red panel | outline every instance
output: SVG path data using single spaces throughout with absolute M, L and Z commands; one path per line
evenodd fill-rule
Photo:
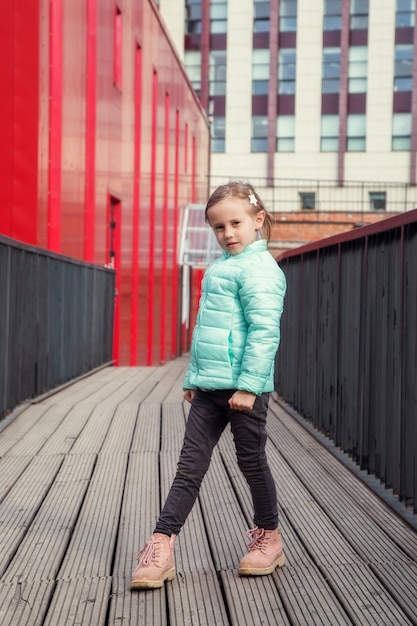
M 135 104 L 134 131 L 134 159 L 133 182 L 133 210 L 132 233 L 132 273 L 131 296 L 131 318 L 130 322 L 131 330 L 130 361 L 130 366 L 137 365 L 138 317 L 139 287 L 139 209 L 140 189 L 141 145 L 141 121 L 142 99 L 142 53 L 141 48 L 137 46 L 135 53 L 135 71 L 134 100 Z
M 187 79 L 154 3 L 123 0 L 123 23 L 120 9 L 115 11 L 115 0 L 89 0 L 82 2 L 67 0 L 40 0 L 31 4 L 25 0 L 4 3 L 0 27 L 0 53 L 6 61 L 2 68 L 2 97 L 0 101 L 0 129 L 2 141 L 0 156 L 0 231 L 78 258 L 104 264 L 109 261 L 109 210 L 113 208 L 118 226 L 113 243 L 117 273 L 115 356 L 121 364 L 149 364 L 177 356 L 181 350 L 179 320 L 181 294 L 177 244 L 181 210 L 190 201 L 206 201 L 209 146 L 208 124 L 201 107 Z
M 169 164 L 170 118 L 170 96 L 166 92 L 165 97 L 164 143 L 164 162 L 163 183 L 164 187 L 163 192 L 163 219 L 162 242 L 162 291 L 161 298 L 160 351 L 160 362 L 164 363 L 166 359 L 166 352 L 167 318 L 168 314 L 167 307 L 167 291 L 168 285 L 167 280 L 168 264 L 168 238 L 169 232 L 168 209 L 169 183 Z
M 175 153 L 174 166 L 174 222 L 173 245 L 173 269 L 172 284 L 173 286 L 171 308 L 172 312 L 171 335 L 171 357 L 174 358 L 178 353 L 178 347 L 179 343 L 178 338 L 178 307 L 179 309 L 178 301 L 179 287 L 178 283 L 179 279 L 178 264 L 178 241 L 179 219 L 179 208 L 178 204 L 179 186 L 179 154 L 180 132 L 179 110 L 175 111 Z
M 90 262 L 94 262 L 95 238 L 95 180 L 96 158 L 96 113 L 97 47 L 97 0 L 87 0 L 87 37 L 86 104 L 86 147 L 85 182 L 85 214 L 84 237 L 84 260 Z
M 62 0 L 56 0 L 50 3 L 50 68 L 50 105 L 49 118 L 50 122 L 49 137 L 49 170 L 48 193 L 48 248 L 59 252 L 61 248 L 61 159 L 62 137 L 62 23 L 63 17 Z
M 13 172 L 13 152 L 14 86 L 14 12 L 13 3 L 7 1 L 2 8 L 2 16 L 0 22 L 0 59 L 9 61 L 2 64 L 2 94 L 0 100 L 0 133 L 2 144 L 0 152 L 0 233 L 12 237 L 12 210 L 13 194 L 12 190 Z
M 148 326 L 147 349 L 147 365 L 152 365 L 153 333 L 154 311 L 154 294 L 155 278 L 154 274 L 155 268 L 155 218 L 156 174 L 157 133 L 158 87 L 158 75 L 154 70 L 152 85 L 152 107 L 151 130 L 151 160 L 150 183 L 150 212 L 149 235 L 149 263 L 148 286 Z
M 36 243 L 37 231 L 37 166 L 38 150 L 37 135 L 38 131 L 39 73 L 39 5 L 35 2 L 29 6 L 22 0 L 18 0 L 3 5 L 0 29 L 0 53 L 2 60 L 2 95 L 0 99 L 0 134 L 2 142 L 2 148 L 0 152 L 0 232 L 31 244 Z

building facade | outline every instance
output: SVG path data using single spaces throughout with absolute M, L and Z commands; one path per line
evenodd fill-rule
M 289 247 L 311 240 L 296 235 L 304 230 L 314 239 L 416 207 L 417 101 L 417 35 L 415 25 L 416 0 L 236 0 L 184 0 L 178 0 L 174 18 L 171 1 L 161 0 L 160 7 L 168 22 L 173 39 L 180 50 L 191 81 L 211 121 L 211 187 L 231 178 L 244 178 L 252 181 L 276 215 L 276 244 L 283 245 L 280 222 L 296 224 Z M 338 217 L 333 223 L 327 212 L 338 212 Z
M 178 261 L 178 244 L 183 210 L 188 203 L 206 201 L 209 160 L 209 129 L 207 119 L 153 1 L 119 0 L 32 0 L 15 0 L 4 5 L 1 25 L 0 54 L 3 61 L 0 131 L 2 146 L 0 161 L 0 234 L 77 259 L 114 268 L 116 272 L 114 360 L 123 365 L 153 365 L 177 356 L 181 350 L 181 271 Z

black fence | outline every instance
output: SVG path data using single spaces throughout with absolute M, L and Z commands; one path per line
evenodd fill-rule
M 417 512 L 417 209 L 405 214 L 285 253 L 279 261 L 287 277 L 288 287 L 282 323 L 282 338 L 276 366 L 276 390 L 285 400 L 355 460 L 361 468 L 376 476 L 404 502 Z
M 112 353 L 114 282 L 114 271 L 84 263 L 40 249 L 24 245 L 0 236 L 0 420 L 19 404 L 54 388 L 101 365 L 111 361 Z

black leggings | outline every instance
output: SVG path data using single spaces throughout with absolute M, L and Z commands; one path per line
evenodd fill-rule
M 170 535 L 179 533 L 196 500 L 204 476 L 209 466 L 213 450 L 226 426 L 230 422 L 235 445 L 238 464 L 250 487 L 254 510 L 254 525 L 269 530 L 275 529 L 278 525 L 277 501 L 275 484 L 266 458 L 265 447 L 267 438 L 266 427 L 269 394 L 265 393 L 256 397 L 254 408 L 249 411 L 232 410 L 227 403 L 235 390 L 213 391 L 197 390 L 193 400 L 187 422 L 183 445 L 177 468 L 177 472 L 154 532 L 158 532 Z

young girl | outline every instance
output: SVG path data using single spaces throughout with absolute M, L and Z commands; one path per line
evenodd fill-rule
M 208 200 L 205 216 L 224 253 L 206 270 L 202 285 L 202 293 L 192 341 L 190 362 L 184 381 L 184 397 L 191 405 L 176 475 L 153 534 L 137 556 L 139 563 L 132 576 L 131 589 L 156 588 L 175 577 L 174 542 L 197 498 L 202 480 L 209 466 L 213 450 L 228 422 L 233 434 L 238 464 L 250 487 L 254 510 L 254 528 L 246 533 L 250 540 L 247 553 L 240 561 L 238 571 L 239 575 L 265 575 L 285 563 L 278 521 L 276 490 L 265 452 L 267 415 L 269 394 L 274 388 L 274 361 L 280 338 L 280 321 L 286 287 L 285 275 L 267 250 L 267 242 L 270 237 L 272 221 L 259 196 L 248 183 L 232 182 L 216 189 Z

